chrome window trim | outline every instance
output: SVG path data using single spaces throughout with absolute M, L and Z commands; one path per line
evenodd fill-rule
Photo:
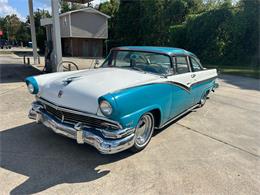
M 88 113 L 76 110 L 70 109 L 71 108 L 66 108 L 62 106 L 57 105 L 49 101 L 42 98 L 38 98 L 37 101 L 41 102 L 50 106 L 56 109 L 57 110 L 59 110 L 67 112 L 76 114 L 86 116 L 95 118 L 109 122 L 116 125 L 117 126 L 121 129 L 123 128 L 119 122 L 111 120 L 107 118 L 103 117 Z
M 189 56 L 190 67 L 191 67 L 192 72 L 199 72 L 204 70 L 204 68 L 200 62 L 198 58 L 191 56 Z M 201 69 L 202 70 L 197 71 L 194 71 L 193 69 L 193 65 L 191 59 L 192 61 L 192 59 L 196 61 Z
M 174 58 L 176 71 L 176 74 L 183 74 L 192 72 L 192 71 L 188 55 L 180 54 L 178 55 L 173 55 L 172 58 Z M 188 66 L 189 72 L 182 73 L 178 73 L 178 67 L 177 62 L 178 64 L 177 58 L 180 57 L 184 57 L 186 60 Z

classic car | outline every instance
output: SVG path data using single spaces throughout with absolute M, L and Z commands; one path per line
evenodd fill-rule
M 86 143 L 93 146 L 102 153 L 109 154 L 116 153 L 128 149 L 137 152 L 145 148 L 151 139 L 154 129 L 160 129 L 196 107 L 200 107 L 205 104 L 208 94 L 217 87 L 216 79 L 217 75 L 216 69 L 209 69 L 203 68 L 198 58 L 194 54 L 183 49 L 160 47 L 131 46 L 123 47 L 113 48 L 102 65 L 93 69 L 65 72 L 53 73 L 25 78 L 28 89 L 31 94 L 35 94 L 36 99 L 32 104 L 29 114 L 29 118 L 33 119 L 51 129 L 56 133 L 63 135 L 76 140 L 78 144 Z

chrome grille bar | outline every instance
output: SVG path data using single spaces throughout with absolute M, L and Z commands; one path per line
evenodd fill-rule
M 58 106 L 48 101 L 41 98 L 39 99 L 38 99 L 45 108 L 47 112 L 63 122 L 63 121 L 73 123 L 81 122 L 85 124 L 87 126 L 98 128 L 105 128 L 109 127 L 113 129 L 118 129 L 122 128 L 120 124 L 118 122 L 108 119 L 94 115 L 66 108 Z

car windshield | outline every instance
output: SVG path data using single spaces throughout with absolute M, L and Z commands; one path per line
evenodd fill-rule
M 113 50 L 109 55 L 103 64 L 102 67 L 114 67 L 130 69 L 138 70 L 139 71 L 152 73 L 162 75 L 167 75 L 172 74 L 172 71 L 170 57 L 166 55 L 157 53 L 136 51 L 125 51 Z

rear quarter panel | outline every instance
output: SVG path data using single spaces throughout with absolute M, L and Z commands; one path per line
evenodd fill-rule
M 215 84 L 217 76 L 217 70 L 215 69 L 205 69 L 205 70 L 197 72 L 195 72 L 196 75 L 194 83 L 191 87 L 191 91 L 194 97 L 194 103 L 198 103 L 201 99 L 204 94 L 204 93 L 209 92 L 211 91 Z

